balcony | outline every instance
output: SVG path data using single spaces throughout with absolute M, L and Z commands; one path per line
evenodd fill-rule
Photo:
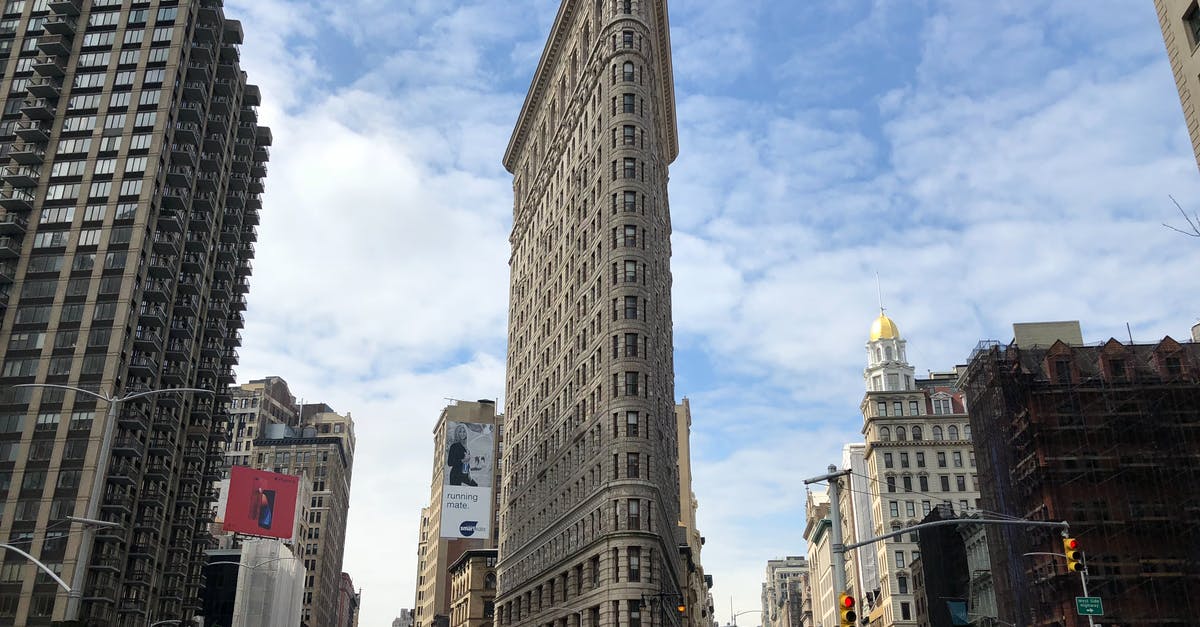
M 13 160 L 20 164 L 29 165 L 40 164 L 44 162 L 46 154 L 46 147 L 44 143 L 26 142 L 13 148 L 9 155 Z
M 94 583 L 88 587 L 86 592 L 83 597 L 84 601 L 114 603 L 117 597 L 115 584 L 109 583 Z
M 226 135 L 218 133 L 210 133 L 205 137 L 203 146 L 206 151 L 214 151 L 223 153 L 225 149 Z
M 153 530 L 158 531 L 163 525 L 164 521 L 164 517 L 161 510 L 148 508 L 142 510 L 139 514 L 135 523 L 135 527 L 143 529 Z
M 128 430 L 141 431 L 147 430 L 148 422 L 148 416 L 144 407 L 140 404 L 129 403 L 122 406 L 121 410 L 118 416 L 118 424 L 123 428 Z M 148 333 L 153 333 L 153 331 L 139 327 L 137 333 L 143 336 Z M 135 338 L 135 348 L 138 342 Z
M 15 133 L 22 139 L 27 142 L 47 142 L 51 136 L 52 130 L 52 124 L 38 120 L 17 120 L 15 128 Z
M 201 131 L 198 123 L 177 122 L 175 126 L 174 138 L 176 142 L 193 145 L 198 145 Z
M 130 462 L 111 463 L 108 473 L 108 481 L 118 485 L 132 486 L 137 483 L 140 476 L 136 465 Z
M 16 269 L 16 262 L 9 262 L 5 263 L 0 263 L 0 284 L 10 285 L 14 282 L 14 278 Z
M 0 258 L 9 259 L 14 259 L 20 256 L 22 244 L 21 239 L 4 236 L 0 236 Z
M 182 222 L 177 212 L 173 210 L 163 208 L 157 217 L 158 231 L 156 234 L 156 243 L 158 242 L 157 235 L 161 234 L 165 235 L 169 234 L 174 238 L 180 238 L 179 234 L 182 230 Z M 164 254 L 179 254 L 178 246 L 168 250 L 164 246 L 161 251 L 157 246 L 155 251 Z M 181 239 L 172 239 L 173 242 L 183 241 Z M 166 195 L 163 200 L 166 201 Z
M 171 158 L 173 163 L 177 165 L 182 165 L 190 167 L 195 167 L 196 163 L 196 146 L 192 144 L 174 143 L 171 146 Z
M 19 165 L 17 166 L 5 166 L 2 172 L 0 172 L 0 179 L 14 187 L 27 188 L 37 186 L 41 175 L 39 167 Z
M 212 64 L 197 60 L 193 60 L 187 64 L 186 73 L 187 81 L 211 82 L 212 78 Z M 199 31 L 198 27 L 196 30 Z
M 210 191 L 199 191 L 194 195 L 193 204 L 193 208 L 203 212 L 213 212 L 215 208 L 216 197 L 214 193 Z M 211 230 L 211 226 L 208 228 L 203 230 Z
M 20 109 L 23 114 L 32 119 L 45 120 L 50 120 L 54 118 L 57 105 L 44 98 L 26 98 L 23 102 Z
M 207 83 L 196 81 L 185 82 L 184 93 L 185 102 L 194 103 L 199 106 L 198 111 L 201 118 L 204 116 L 204 107 L 209 98 L 209 87 Z M 197 123 L 201 121 L 199 118 L 195 120 L 189 120 Z
M 72 42 L 72 38 L 64 35 L 43 35 L 37 40 L 38 49 L 42 52 L 52 56 L 68 56 L 71 52 Z
M 0 205 L 10 211 L 19 211 L 28 212 L 32 210 L 34 199 L 34 195 L 26 189 L 20 188 L 12 188 L 5 190 L 0 190 Z
M 231 347 L 238 346 L 242 346 L 242 338 L 240 332 L 236 332 L 228 333 L 223 336 L 225 345 Z
M 56 101 L 62 95 L 63 84 L 61 78 L 53 77 L 35 76 L 29 80 L 28 89 L 29 93 L 40 98 L 50 99 Z
M 139 324 L 141 324 L 156 328 L 161 328 L 166 326 L 167 317 L 165 309 L 160 306 L 153 306 L 145 304 L 144 303 L 139 313 Z
M 110 510 L 113 510 L 127 514 L 131 512 L 133 505 L 133 498 L 129 493 L 109 491 L 105 493 L 102 502 L 102 508 Z
M 187 363 L 181 362 L 168 362 L 164 364 L 161 376 L 163 383 L 170 385 L 183 385 L 187 379 L 188 371 Z
M 145 504 L 163 506 L 165 507 L 169 500 L 167 492 L 159 488 L 144 489 L 141 496 L 141 502 Z
M 51 55 L 40 55 L 34 62 L 33 69 L 36 73 L 42 76 L 50 76 L 61 77 L 66 74 L 66 67 L 62 57 Z
M 129 376 L 139 378 L 151 379 L 158 373 L 158 365 L 153 358 L 146 354 L 134 353 L 130 360 L 128 367 Z
M 125 580 L 128 586 L 140 588 L 148 587 L 151 585 L 153 574 L 146 570 L 136 570 L 134 571 L 130 571 L 125 574 Z
M 176 256 L 181 252 L 183 237 L 175 232 L 164 232 L 160 230 L 155 233 L 153 240 L 153 247 L 155 252 L 165 256 Z
M 164 456 L 171 456 L 175 454 L 176 442 L 172 436 L 164 435 L 160 435 L 150 439 L 148 445 L 148 450 L 151 455 Z
M 56 35 L 61 35 L 67 37 L 74 37 L 77 29 L 77 20 L 74 16 L 64 15 L 52 15 L 46 19 L 43 24 L 43 28 L 45 32 Z
M 177 338 L 192 339 L 195 334 L 195 325 L 190 319 L 180 318 L 174 318 L 171 323 L 170 333 L 172 337 Z
M 197 303 L 189 299 L 176 301 L 174 308 L 173 315 L 178 316 L 183 316 L 189 318 L 194 318 L 198 316 L 198 308 Z
M 63 15 L 79 15 L 82 2 L 82 0 L 50 0 L 49 5 L 50 9 L 55 13 Z
M 145 472 L 146 479 L 161 481 L 168 481 L 170 474 L 170 468 L 165 463 L 158 462 L 147 465 Z
M 167 175 L 166 179 L 169 186 L 176 188 L 184 188 L 190 185 L 195 174 L 194 167 L 183 165 L 173 165 L 167 169 Z
M 173 433 L 179 427 L 179 421 L 178 417 L 168 411 L 164 411 L 160 410 L 153 415 L 151 423 L 152 428 L 156 431 L 161 432 Z M 172 394 L 170 395 L 161 395 L 157 401 L 159 405 L 170 404 L 170 399 L 176 399 L 176 405 L 178 404 L 177 395 Z M 151 440 L 150 446 L 153 448 L 158 442 Z
M 112 454 L 117 457 L 141 457 L 145 451 L 145 443 L 131 435 L 126 435 L 114 439 L 112 446 Z
M 101 554 L 103 555 L 94 554 L 90 562 L 89 567 L 95 570 L 102 570 L 114 572 L 121 572 L 123 561 L 119 555 L 113 554 Z M 105 506 L 107 506 L 108 502 L 106 494 Z
M 147 612 L 146 604 L 149 602 L 145 599 L 129 598 L 120 599 L 118 606 L 118 613 L 133 613 L 145 615 Z
M 210 63 L 215 59 L 216 49 L 214 43 L 193 43 L 190 49 L 190 53 L 189 60 L 204 63 Z
M 162 279 L 166 279 L 172 277 L 175 273 L 175 258 L 155 254 L 150 257 L 148 272 L 150 276 Z
M 194 210 L 190 217 L 189 230 L 204 232 L 211 231 L 214 225 L 214 217 L 211 210 L 203 209 L 198 208 L 204 204 L 203 197 L 208 194 L 197 194 L 196 198 L 198 202 L 194 205 L 200 210 Z
M 0 235 L 24 235 L 28 226 L 28 221 L 26 217 L 20 214 L 12 213 L 0 214 Z
M 162 208 L 174 211 L 185 211 L 187 208 L 187 200 L 189 192 L 187 188 L 179 187 L 169 187 L 164 190 L 161 203 Z
M 202 280 L 199 274 L 181 274 L 177 286 L 177 290 L 179 294 L 190 295 L 198 295 L 202 286 Z

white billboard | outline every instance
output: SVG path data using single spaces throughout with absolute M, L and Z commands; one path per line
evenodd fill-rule
M 446 427 L 446 457 L 443 469 L 443 479 L 440 536 L 444 538 L 461 538 L 486 539 L 490 536 L 493 476 L 493 453 L 495 449 L 495 425 L 449 421 Z

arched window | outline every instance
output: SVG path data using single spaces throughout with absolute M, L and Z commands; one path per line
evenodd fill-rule
M 941 426 L 934 426 L 932 433 L 933 440 L 938 441 L 943 439 L 943 431 Z
M 485 588 L 490 589 L 494 589 L 496 586 L 496 577 L 495 573 L 488 572 L 485 576 L 484 582 Z
M 957 426 L 952 425 L 948 427 L 948 438 L 951 440 L 959 440 L 959 431 Z
M 964 425 L 963 429 L 963 433 L 964 439 L 970 439 L 971 437 L 971 429 L 970 425 Z
M 921 426 L 912 426 L 912 439 L 915 441 L 923 441 L 923 434 Z
M 622 73 L 623 80 L 626 82 L 632 82 L 635 80 L 634 77 L 635 72 L 633 63 L 628 61 L 623 64 Z
M 905 427 L 900 426 L 896 428 L 896 437 L 897 441 L 907 441 L 907 435 Z
M 891 435 L 889 427 L 879 427 L 879 437 L 880 441 L 886 442 L 891 441 Z
M 893 360 L 893 350 L 891 346 L 886 346 L 885 349 L 886 359 L 889 361 Z
M 882 350 L 881 348 L 877 346 L 875 350 L 875 358 L 877 362 L 882 361 L 883 357 L 882 354 Z

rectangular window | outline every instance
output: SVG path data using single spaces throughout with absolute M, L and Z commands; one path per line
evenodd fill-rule
M 900 464 L 902 468 L 909 468 L 910 464 L 909 453 L 905 452 L 900 452 Z
M 893 404 L 893 415 L 898 416 L 903 415 L 903 401 L 894 401 Z
M 958 451 L 952 452 L 952 457 L 954 466 L 959 468 L 963 467 L 963 462 L 962 453 Z
M 637 437 L 639 433 L 639 413 L 636 411 L 626 411 L 626 435 L 629 437 Z
M 967 490 L 965 475 L 956 475 L 955 478 L 957 490 L 961 492 Z
M 916 464 L 918 468 L 925 468 L 925 456 L 924 452 L 915 452 L 916 460 Z
M 914 416 L 920 414 L 919 407 L 919 402 L 914 400 L 909 401 L 909 414 Z
M 635 95 L 631 93 L 625 93 L 622 97 L 622 113 L 635 113 Z
M 908 517 L 915 517 L 915 505 L 914 501 L 905 501 L 905 512 Z
M 637 499 L 629 499 L 627 504 L 628 520 L 628 529 L 641 529 L 640 520 L 640 501 Z
M 877 416 L 887 416 L 887 405 L 886 401 L 877 401 Z
M 897 568 L 903 568 L 906 566 L 905 557 L 905 551 L 895 551 L 894 558 L 895 559 L 894 563 Z
M 898 501 L 889 501 L 889 512 L 891 517 L 899 517 L 899 505 Z
M 922 474 L 919 478 L 919 490 L 922 492 L 926 492 L 929 490 L 928 477 Z
M 950 491 L 949 475 L 942 475 L 939 477 L 940 481 L 940 486 L 942 491 Z
M 641 559 L 639 547 L 628 547 L 628 581 L 635 582 L 640 581 L 640 563 Z
M 894 467 L 894 457 L 893 453 L 887 452 L 889 453 L 884 453 L 884 462 L 885 468 L 889 468 L 889 469 Z
M 943 468 L 947 467 L 946 457 L 945 452 L 937 452 L 937 461 L 938 467 Z

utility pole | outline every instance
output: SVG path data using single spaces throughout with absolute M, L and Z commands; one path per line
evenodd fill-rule
M 843 543 L 840 510 L 840 477 L 848 475 L 850 470 L 838 471 L 836 465 L 828 465 L 827 474 L 805 480 L 804 485 L 821 482 L 828 481 L 830 497 L 830 507 L 831 529 L 830 534 L 834 592 L 838 594 L 846 591 L 845 566 L 845 547 Z

